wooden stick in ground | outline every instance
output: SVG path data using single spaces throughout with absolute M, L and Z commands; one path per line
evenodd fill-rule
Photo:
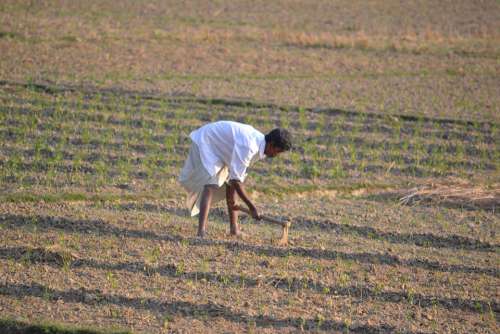
M 279 245 L 286 246 L 288 243 L 288 236 L 289 230 L 291 223 L 288 221 L 281 221 L 268 216 L 262 215 L 261 214 L 260 219 L 265 221 L 271 223 L 279 225 L 282 227 L 282 235 L 280 239 L 277 244 Z M 250 216 L 251 216 L 251 212 L 246 208 L 238 206 L 238 210 L 239 210 L 245 213 Z

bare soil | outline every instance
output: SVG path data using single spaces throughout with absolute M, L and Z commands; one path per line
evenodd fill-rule
M 77 2 L 7 1 L 0 5 L 0 327 L 7 332 L 15 324 L 51 323 L 94 328 L 105 332 L 128 330 L 138 333 L 294 333 L 303 331 L 337 333 L 497 333 L 500 316 L 499 198 L 500 190 L 500 123 L 499 40 L 500 4 L 496 1 L 382 1 L 272 1 L 171 2 L 167 1 Z M 296 148 L 277 158 L 256 163 L 250 170 L 247 186 L 261 213 L 292 222 L 289 247 L 275 246 L 281 228 L 241 218 L 245 239 L 230 238 L 226 210 L 220 203 L 211 212 L 207 239 L 195 238 L 196 218 L 189 217 L 183 205 L 185 199 L 176 179 L 188 151 L 190 130 L 220 118 L 249 123 L 265 133 L 278 125 L 292 130 Z M 460 196 L 421 192 L 410 201 L 399 200 L 417 189 L 438 189 L 460 187 Z

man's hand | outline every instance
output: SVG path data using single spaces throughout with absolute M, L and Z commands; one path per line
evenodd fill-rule
M 232 210 L 237 211 L 242 211 L 246 212 L 252 216 L 252 218 L 256 219 L 257 220 L 261 220 L 261 218 L 255 206 L 252 205 L 248 210 L 243 208 L 242 207 L 238 205 L 234 205 L 232 208 Z
M 252 217 L 257 220 L 261 220 L 260 216 L 259 215 L 255 206 L 250 206 L 252 207 L 249 207 L 250 212 Z
M 257 220 L 261 220 L 260 216 L 259 215 L 255 206 L 249 198 L 249 197 L 246 193 L 245 189 L 241 181 L 235 180 L 230 180 L 231 187 L 232 186 L 234 186 L 237 193 L 240 197 L 245 203 L 248 206 L 250 215 L 255 219 Z M 234 210 L 241 210 L 241 208 L 234 204 L 233 209 Z

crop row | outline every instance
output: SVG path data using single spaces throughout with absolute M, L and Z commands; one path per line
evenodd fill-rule
M 425 119 L 403 120 L 396 117 L 374 117 L 364 114 L 318 112 L 299 108 L 290 110 L 261 107 L 256 111 L 245 105 L 206 104 L 172 99 L 150 99 L 130 96 L 65 94 L 55 96 L 26 90 L 20 92 L 0 95 L 2 103 L 0 118 L 0 138 L 4 144 L 0 150 L 2 172 L 0 182 L 8 184 L 24 180 L 51 183 L 56 175 L 61 180 L 67 178 L 94 181 L 88 174 L 100 175 L 101 183 L 114 183 L 117 176 L 123 179 L 146 179 L 160 176 L 169 178 L 177 174 L 189 147 L 189 132 L 207 121 L 219 119 L 232 119 L 250 123 L 259 128 L 271 128 L 278 125 L 290 127 L 296 139 L 296 148 L 281 159 L 256 166 L 252 172 L 263 177 L 279 176 L 302 182 L 316 179 L 331 182 L 340 177 L 399 176 L 419 177 L 453 175 L 467 176 L 472 173 L 498 171 L 500 158 L 499 128 L 495 124 L 473 123 L 433 122 Z

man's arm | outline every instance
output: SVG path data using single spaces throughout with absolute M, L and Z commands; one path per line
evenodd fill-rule
M 245 203 L 248 207 L 251 212 L 253 218 L 259 220 L 260 220 L 257 210 L 255 206 L 249 198 L 249 197 L 246 192 L 242 182 L 234 179 L 229 181 L 231 186 L 234 187 L 239 196 Z

